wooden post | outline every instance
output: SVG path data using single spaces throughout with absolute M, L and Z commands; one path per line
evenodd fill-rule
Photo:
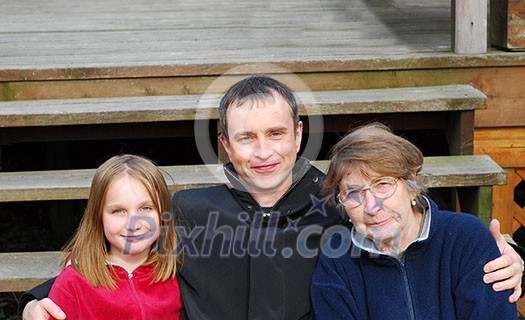
M 492 210 L 493 190 L 492 186 L 484 186 L 482 187 L 469 187 L 457 188 L 458 198 L 460 205 L 461 211 L 468 213 L 474 214 L 488 226 L 492 218 Z
M 220 139 L 222 132 L 222 128 L 219 121 L 217 119 L 217 142 L 218 158 L 218 162 L 224 164 L 229 162 L 229 159 L 227 154 L 223 147 L 221 141 L 220 143 Z
M 490 21 L 490 29 L 491 45 L 509 51 L 525 51 L 525 0 L 491 0 Z
M 455 53 L 462 54 L 477 54 L 486 53 L 487 49 L 487 0 L 452 0 L 451 6 L 452 10 L 452 46 Z
M 514 189 L 517 184 L 521 181 L 521 177 L 511 168 L 505 168 L 508 180 L 506 185 L 498 186 L 494 186 L 494 196 L 493 217 L 499 219 L 502 233 L 508 233 L 513 234 L 520 227 L 525 225 L 525 209 L 521 209 L 513 200 Z M 517 224 L 514 223 L 515 220 Z
M 474 128 L 474 111 L 472 110 L 455 113 L 451 116 L 447 125 L 446 132 L 447 138 L 449 142 L 449 151 L 451 155 L 469 155 L 473 154 Z

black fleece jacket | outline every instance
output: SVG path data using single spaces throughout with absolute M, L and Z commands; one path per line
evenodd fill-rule
M 293 170 L 293 185 L 273 208 L 261 208 L 249 193 L 244 191 L 231 165 L 224 167 L 232 185 L 181 191 L 173 195 L 175 216 L 182 217 L 186 228 L 180 240 L 185 253 L 181 256 L 183 265 L 179 270 L 179 280 L 184 306 L 182 319 L 266 319 L 279 320 L 308 319 L 310 311 L 309 286 L 320 248 L 321 235 L 326 228 L 342 222 L 341 216 L 334 206 L 329 206 L 319 193 L 324 174 L 304 159 L 299 158 Z

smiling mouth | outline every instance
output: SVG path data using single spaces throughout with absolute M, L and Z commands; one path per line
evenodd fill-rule
M 273 163 L 271 164 L 255 166 L 254 165 L 253 169 L 259 172 L 266 172 L 273 171 L 278 165 L 278 163 Z
M 379 227 L 383 226 L 389 222 L 390 220 L 391 219 L 386 219 L 378 222 L 368 223 L 367 222 L 367 226 L 370 227 Z
M 147 237 L 147 233 L 143 233 L 145 234 L 137 235 L 124 235 L 125 240 L 129 242 L 134 242 L 142 240 Z

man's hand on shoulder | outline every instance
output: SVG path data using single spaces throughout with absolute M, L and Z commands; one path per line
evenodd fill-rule
M 66 319 L 66 316 L 63 312 L 50 298 L 45 298 L 41 300 L 32 300 L 25 306 L 22 317 L 23 317 L 23 320 L 46 320 L 52 317 L 56 319 Z
M 518 253 L 509 245 L 500 231 L 500 225 L 498 220 L 493 219 L 490 224 L 490 230 L 496 241 L 498 247 L 501 253 L 500 257 L 487 263 L 484 267 L 485 276 L 483 277 L 483 281 L 488 284 L 493 283 L 493 287 L 494 291 L 501 291 L 510 289 L 514 290 L 509 299 L 511 303 L 516 302 L 520 296 L 522 291 L 521 285 L 523 272 L 522 267 L 522 260 Z

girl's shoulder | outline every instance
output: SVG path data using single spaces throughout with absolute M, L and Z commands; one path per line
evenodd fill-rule
M 67 267 L 62 270 L 54 282 L 53 287 L 69 288 L 82 286 L 81 287 L 87 286 L 92 287 L 89 283 L 72 265 L 68 265 Z
M 57 279 L 60 278 L 83 278 L 83 276 L 70 264 L 69 264 L 61 271 Z

